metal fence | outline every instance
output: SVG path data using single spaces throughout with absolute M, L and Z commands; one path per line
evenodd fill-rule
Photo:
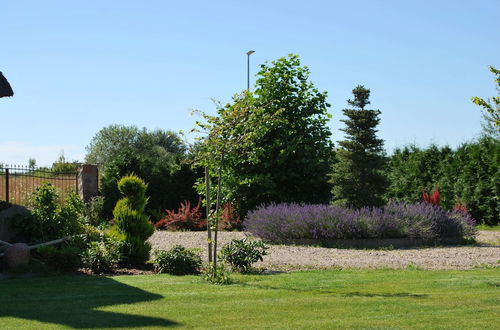
M 27 205 L 31 195 L 39 186 L 46 182 L 51 184 L 56 187 L 59 195 L 59 202 L 62 204 L 64 200 L 70 192 L 78 193 L 78 174 L 77 170 L 67 172 L 63 172 L 46 168 L 37 168 L 25 166 L 9 165 L 0 166 L 0 199 L 12 203 L 22 205 Z

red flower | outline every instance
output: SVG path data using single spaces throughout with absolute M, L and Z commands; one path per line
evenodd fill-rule
M 440 202 L 440 195 L 437 183 L 436 186 L 436 188 L 434 192 L 430 195 L 422 189 L 422 196 L 424 201 L 433 205 L 439 206 Z

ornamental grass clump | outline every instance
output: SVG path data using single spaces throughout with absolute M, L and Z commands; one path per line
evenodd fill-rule
M 275 243 L 285 243 L 290 240 L 299 239 L 331 240 L 342 239 L 391 238 L 419 238 L 429 242 L 446 237 L 454 237 L 473 238 L 475 234 L 475 222 L 467 213 L 445 210 L 440 207 L 426 203 L 410 204 L 406 203 L 391 202 L 383 208 L 362 208 L 356 210 L 337 206 L 323 205 L 275 204 L 259 208 L 249 213 L 245 222 L 246 230 L 263 239 Z

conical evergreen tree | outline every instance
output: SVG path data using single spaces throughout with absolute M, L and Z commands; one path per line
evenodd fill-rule
M 383 204 L 382 196 L 387 186 L 387 180 L 384 175 L 383 171 L 385 160 L 383 145 L 383 140 L 376 137 L 376 127 L 380 121 L 379 116 L 381 112 L 377 110 L 366 110 L 365 106 L 369 104 L 370 90 L 361 85 L 353 89 L 354 99 L 346 101 L 355 109 L 344 109 L 343 113 L 348 119 L 342 121 L 347 125 L 342 131 L 346 132 L 345 140 L 337 142 L 340 147 L 337 151 L 337 158 L 338 162 L 334 164 L 330 182 L 332 186 L 333 204 L 358 208 L 368 206 L 379 206 Z

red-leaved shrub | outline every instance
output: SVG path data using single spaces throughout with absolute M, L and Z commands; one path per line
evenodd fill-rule
M 453 208 L 453 210 L 459 212 L 464 213 L 468 213 L 468 209 L 467 208 L 464 204 L 460 203 L 456 203 Z
M 238 210 L 230 203 L 226 203 L 223 210 L 219 224 L 219 229 L 222 230 L 226 230 L 230 231 L 235 230 L 241 230 L 242 228 L 242 222 L 239 215 Z
M 436 188 L 434 192 L 430 195 L 423 189 L 422 190 L 422 196 L 424 201 L 430 204 L 434 205 L 439 206 L 440 202 L 440 195 L 438 187 L 438 185 L 436 185 Z
M 201 201 L 199 201 L 198 205 L 192 208 L 191 209 L 190 201 L 186 201 L 182 203 L 177 213 L 173 210 L 166 210 L 166 216 L 155 224 L 156 229 L 166 229 L 174 231 L 181 230 L 201 230 L 205 229 L 207 224 L 206 219 L 202 219 L 201 206 Z

